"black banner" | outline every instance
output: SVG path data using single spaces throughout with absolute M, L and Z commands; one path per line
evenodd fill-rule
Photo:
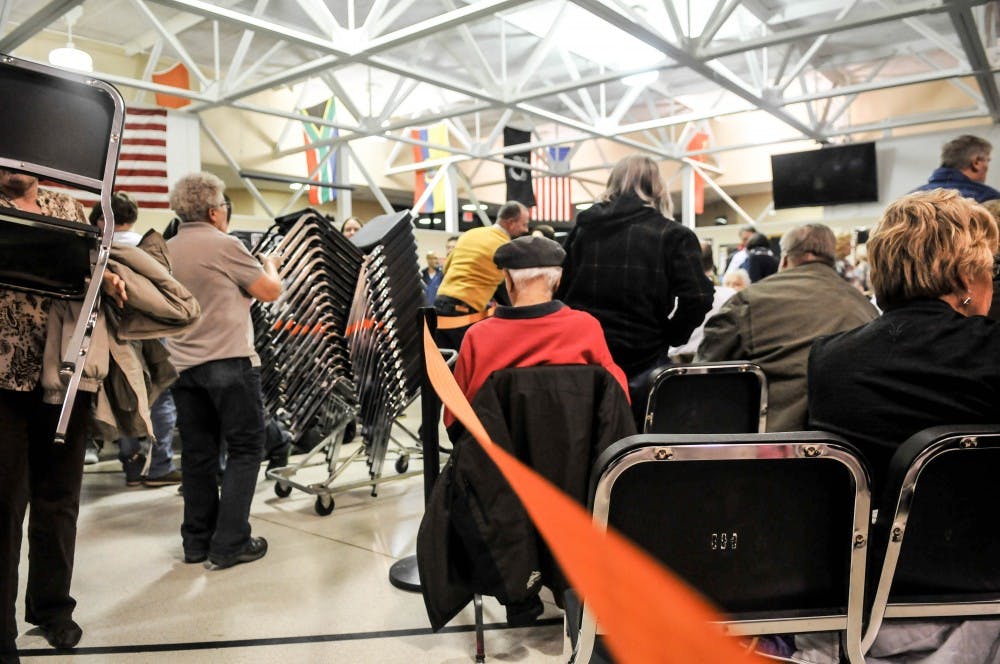
M 505 176 L 507 188 L 507 200 L 517 201 L 529 208 L 535 206 L 536 202 L 533 190 L 530 166 L 530 151 L 506 154 L 506 159 L 519 161 L 525 164 L 525 168 L 518 168 L 509 164 L 505 168 Z M 530 143 L 531 138 L 530 132 L 508 127 L 504 127 L 504 147 Z

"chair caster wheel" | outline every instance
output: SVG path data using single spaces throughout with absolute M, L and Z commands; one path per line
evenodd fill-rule
M 334 511 L 335 503 L 332 497 L 328 496 L 317 496 L 314 507 L 316 513 L 321 516 L 326 516 L 330 514 Z

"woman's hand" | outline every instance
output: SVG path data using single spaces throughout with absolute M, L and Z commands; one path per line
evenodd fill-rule
M 127 298 L 124 280 L 116 274 L 109 270 L 104 270 L 102 288 L 105 293 L 114 299 L 119 308 L 123 308 Z

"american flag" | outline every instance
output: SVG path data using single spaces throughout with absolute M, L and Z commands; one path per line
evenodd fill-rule
M 113 190 L 128 193 L 137 203 L 140 209 L 169 209 L 167 161 L 167 110 L 161 109 L 127 108 L 119 158 Z M 45 182 L 46 186 L 64 191 L 80 201 L 89 209 L 98 202 L 99 195 L 90 192 L 74 189 L 55 183 Z
M 538 221 L 570 221 L 573 217 L 573 212 L 571 198 L 571 183 L 570 178 L 564 175 L 547 175 L 534 178 L 534 189 L 536 200 L 536 206 L 531 209 L 531 219 Z M 531 155 L 537 165 L 546 165 L 550 171 L 557 173 L 567 173 L 569 169 L 569 159 L 570 147 L 548 147 L 547 152 L 548 161 L 540 164 L 535 152 Z

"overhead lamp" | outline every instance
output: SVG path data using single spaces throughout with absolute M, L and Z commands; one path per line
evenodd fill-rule
M 83 10 L 82 6 L 76 6 L 65 14 L 68 35 L 66 47 L 62 47 L 51 50 L 48 55 L 49 63 L 58 67 L 88 72 L 93 72 L 93 59 L 88 53 L 75 47 L 72 37 L 72 28 L 76 21 L 82 16 Z
M 575 209 L 582 211 L 588 209 L 593 206 L 593 203 L 589 202 L 584 202 L 586 203 L 579 203 L 574 205 Z
M 468 203 L 461 206 L 461 210 L 465 211 L 488 210 L 487 206 L 484 204 L 479 204 L 479 205 Z
M 659 70 L 652 70 L 650 71 L 642 72 L 626 76 L 622 78 L 622 83 L 628 87 L 645 87 L 655 82 L 659 76 Z

